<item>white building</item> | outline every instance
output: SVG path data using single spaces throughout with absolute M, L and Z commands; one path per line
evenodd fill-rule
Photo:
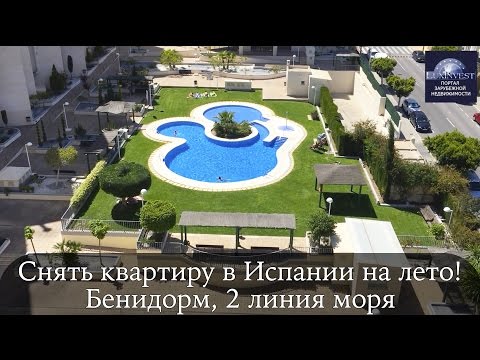
M 28 123 L 27 119 L 32 117 L 31 106 L 29 96 L 34 95 L 49 88 L 49 78 L 54 64 L 59 73 L 65 72 L 69 76 L 67 63 L 69 54 L 72 57 L 73 69 L 72 75 L 78 77 L 86 67 L 85 58 L 86 50 L 86 46 L 0 46 L 0 110 L 5 110 L 8 118 L 8 125 L 14 126 L 27 125 Z
M 300 55 L 305 60 L 304 62 L 308 65 L 314 65 L 315 59 L 315 46 L 238 46 L 238 53 L 240 56 L 249 55 L 254 55 L 281 56 L 292 56 L 292 65 L 294 61 L 293 57 L 295 55 L 296 61 L 300 61 Z

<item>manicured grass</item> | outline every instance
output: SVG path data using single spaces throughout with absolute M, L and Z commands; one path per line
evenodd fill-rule
M 314 109 L 310 103 L 289 101 L 262 101 L 260 91 L 250 92 L 227 92 L 219 90 L 216 98 L 188 99 L 187 95 L 192 92 L 192 88 L 162 88 L 154 110 L 143 119 L 145 124 L 160 119 L 177 116 L 187 116 L 194 107 L 210 102 L 232 100 L 259 103 L 272 109 L 276 114 L 282 116 L 288 110 L 288 117 L 304 126 L 308 133 L 307 137 L 294 153 L 295 166 L 292 172 L 282 180 L 274 184 L 253 190 L 230 192 L 211 192 L 195 191 L 174 186 L 153 177 L 152 185 L 145 197 L 146 200 L 163 199 L 171 202 L 175 205 L 178 215 L 183 211 L 261 212 L 270 213 L 292 213 L 296 215 L 297 229 L 294 236 L 303 236 L 307 228 L 307 220 L 310 214 L 318 208 L 318 193 L 314 189 L 315 180 L 312 166 L 316 163 L 333 163 L 337 161 L 343 164 L 357 164 L 357 160 L 336 158 L 331 155 L 316 153 L 309 148 L 316 135 L 324 131 L 319 121 L 308 120 L 307 116 Z M 345 216 L 364 217 L 392 222 L 397 234 L 427 235 L 427 227 L 420 214 L 395 208 L 377 206 L 368 186 L 362 189 L 362 197 L 350 193 L 350 186 L 324 186 L 322 205 L 325 209 L 325 199 L 329 196 L 333 197 L 332 212 L 337 221 L 342 221 Z M 147 139 L 141 133 L 130 139 L 126 147 L 124 159 L 134 161 L 146 166 L 150 154 L 162 144 Z M 111 212 L 116 199 L 100 190 L 82 217 L 87 218 L 111 219 Z M 244 229 L 241 234 L 276 235 L 286 235 L 285 231 L 254 229 Z M 234 234 L 233 229 L 202 228 L 189 228 L 189 232 L 220 233 Z

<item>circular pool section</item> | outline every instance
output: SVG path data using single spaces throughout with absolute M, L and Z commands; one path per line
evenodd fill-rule
M 210 108 L 203 113 L 204 117 L 210 120 L 216 122 L 218 119 L 215 117 L 220 113 L 226 111 L 234 113 L 234 121 L 238 123 L 245 120 L 249 122 L 256 120 L 264 121 L 264 119 L 261 112 L 255 108 L 241 105 L 223 105 Z
M 222 182 L 234 182 L 252 179 L 265 175 L 277 165 L 276 151 L 281 144 L 274 141 L 267 143 L 262 140 L 270 134 L 265 127 L 259 124 L 251 124 L 258 130 L 258 135 L 243 141 L 218 141 L 205 136 L 205 129 L 203 125 L 195 122 L 181 121 L 174 121 L 157 127 L 157 133 L 165 136 L 185 139 L 187 141 L 168 152 L 163 160 L 168 168 L 175 173 L 187 178 L 203 182 L 218 183 L 221 176 Z

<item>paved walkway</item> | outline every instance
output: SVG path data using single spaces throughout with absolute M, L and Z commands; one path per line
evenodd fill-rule
M 338 95 L 333 98 L 335 104 L 338 106 L 338 110 L 342 117 L 342 123 L 347 130 L 353 131 L 355 124 L 362 121 L 370 120 L 376 126 L 376 131 L 384 135 L 388 135 L 388 128 L 385 116 L 379 116 L 374 114 L 362 105 L 355 95 Z
M 153 81 L 163 87 L 194 87 L 194 81 L 197 81 L 198 88 L 212 88 L 220 91 L 224 89 L 226 80 L 238 80 L 236 79 L 215 76 L 210 80 L 205 76 L 197 73 L 190 75 L 172 75 L 164 77 L 155 78 Z M 280 78 L 264 80 L 252 80 L 252 88 L 258 89 L 262 89 L 262 96 L 263 100 L 285 100 L 304 101 L 308 99 L 304 98 L 299 98 L 286 95 L 286 76 Z

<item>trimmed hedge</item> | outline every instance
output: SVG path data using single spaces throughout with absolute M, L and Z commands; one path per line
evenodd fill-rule
M 323 85 L 320 90 L 320 101 L 321 111 L 330 130 L 333 139 L 336 145 L 339 155 L 346 156 L 358 156 L 361 154 L 363 145 L 355 140 L 350 132 L 346 132 L 344 127 L 340 120 L 340 116 L 337 105 L 334 104 L 333 99 L 328 88 Z
M 102 160 L 97 162 L 97 163 L 93 169 L 90 173 L 75 191 L 70 201 L 70 206 L 78 208 L 98 186 L 98 177 L 100 173 L 106 166 L 106 161 Z
M 140 194 L 141 189 L 148 189 L 151 185 L 151 176 L 149 170 L 142 165 L 137 163 L 123 161 L 116 164 L 110 165 L 101 172 L 99 176 L 99 184 L 102 190 L 109 194 L 122 198 L 132 197 Z
M 174 227 L 176 222 L 176 209 L 170 202 L 161 200 L 154 200 L 148 202 L 141 208 L 140 215 L 140 223 L 142 227 L 150 231 L 159 232 L 165 232 Z

